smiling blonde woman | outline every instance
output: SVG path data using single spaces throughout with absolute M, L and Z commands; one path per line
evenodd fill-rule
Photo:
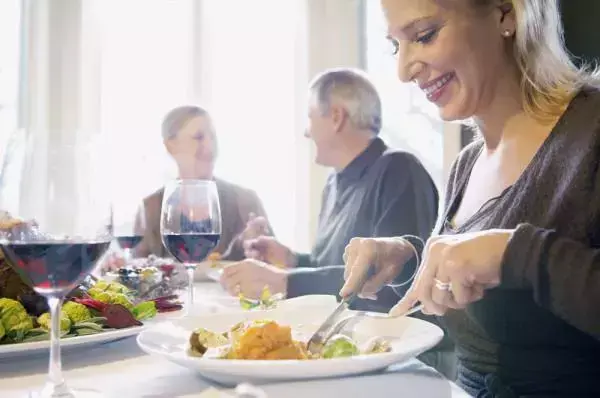
M 563 41 L 558 0 L 382 0 L 390 37 L 397 49 L 399 79 L 419 85 L 444 120 L 472 120 L 481 135 L 461 152 L 452 169 L 447 189 L 445 210 L 423 252 L 423 260 L 411 288 L 391 312 L 400 315 L 420 301 L 425 312 L 439 315 L 458 351 L 458 384 L 475 397 L 600 397 L 600 221 L 600 75 L 591 68 L 578 69 L 570 60 Z M 377 272 L 361 293 L 369 297 L 383 284 L 397 284 L 411 243 L 400 239 L 354 239 L 347 248 L 346 279 L 341 295 L 350 294 L 371 265 Z

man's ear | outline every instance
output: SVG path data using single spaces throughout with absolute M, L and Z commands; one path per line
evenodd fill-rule
M 348 121 L 348 114 L 345 108 L 335 104 L 332 104 L 329 109 L 330 117 L 332 121 L 334 128 L 335 133 L 340 132 Z
M 163 143 L 168 153 L 172 156 L 173 156 L 174 144 L 173 140 L 169 139 L 165 139 L 164 138 Z

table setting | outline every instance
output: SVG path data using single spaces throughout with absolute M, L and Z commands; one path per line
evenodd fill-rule
M 344 397 L 404 395 L 426 397 L 468 397 L 458 387 L 415 358 L 437 344 L 444 336 L 439 326 L 411 317 L 390 317 L 380 314 L 350 311 L 346 302 L 338 303 L 335 296 L 311 295 L 287 299 L 280 294 L 271 295 L 266 285 L 260 298 L 232 297 L 218 284 L 219 270 L 231 264 L 214 252 L 221 237 L 221 216 L 216 183 L 206 180 L 173 180 L 166 185 L 160 216 L 160 237 L 170 257 L 136 256 L 136 249 L 144 244 L 144 212 L 137 203 L 133 212 L 115 207 L 102 179 L 80 174 L 58 175 L 51 165 L 76 155 L 83 170 L 101 170 L 103 161 L 92 148 L 62 142 L 44 148 L 44 157 L 26 155 L 22 173 L 2 173 L 0 180 L 0 343 L 0 398 L 215 397 Z M 33 178 L 25 166 L 33 167 L 42 159 L 45 173 Z M 122 257 L 115 257 L 111 247 L 116 246 Z M 73 217 L 73 208 L 86 217 Z
M 157 398 L 178 397 L 219 397 L 221 392 L 236 398 L 235 386 L 242 383 L 211 380 L 195 369 L 177 364 L 163 358 L 147 354 L 138 344 L 135 335 L 121 340 L 65 350 L 63 358 L 65 376 L 71 386 L 80 391 L 90 390 L 100 392 L 105 397 Z M 368 395 L 375 397 L 399 396 L 404 395 L 426 397 L 469 397 L 466 393 L 432 369 L 410 356 L 406 359 L 383 370 L 350 376 L 312 377 L 302 381 L 269 380 L 252 383 L 269 397 L 303 397 L 307 396 L 342 397 L 359 397 Z M 232 305 L 235 301 L 228 297 L 218 284 L 211 282 L 196 282 L 195 289 L 197 303 L 188 316 L 171 314 L 168 320 L 158 321 L 157 326 L 163 324 L 162 329 L 157 329 L 152 333 L 159 333 L 170 323 L 189 322 L 221 316 L 215 322 L 221 321 L 225 324 L 231 320 L 264 316 L 260 311 L 248 311 Z M 0 356 L 0 397 L 26 397 L 30 387 L 44 384 L 47 367 L 47 351 L 8 359 Z M 307 308 L 310 314 L 318 303 L 323 303 L 324 296 L 313 298 L 306 296 L 302 302 L 290 306 Z M 321 312 L 322 319 L 332 307 L 330 301 Z M 289 306 L 282 305 L 281 310 L 289 310 Z M 197 363 L 203 358 L 195 358 Z

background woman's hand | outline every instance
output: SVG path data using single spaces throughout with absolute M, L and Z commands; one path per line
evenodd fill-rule
M 268 235 L 269 233 L 269 225 L 267 220 L 265 217 L 259 216 L 253 213 L 250 213 L 244 230 L 240 236 L 242 242 L 249 240 L 255 239 L 261 236 Z
M 107 254 L 104 258 L 100 260 L 100 264 L 99 269 L 102 273 L 109 272 L 116 272 L 125 265 L 125 259 L 115 252 L 112 252 Z
M 415 255 L 415 250 L 409 242 L 402 238 L 395 237 L 391 238 L 353 238 L 346 247 L 344 255 L 345 269 L 344 275 L 345 283 L 339 294 L 344 297 L 356 291 L 361 280 L 368 274 L 371 267 L 373 276 L 367 281 L 359 295 L 365 298 L 376 299 L 376 294 L 384 285 L 389 284 L 400 274 L 407 261 Z
M 390 312 L 391 315 L 402 315 L 420 301 L 424 306 L 423 313 L 442 315 L 449 309 L 460 309 L 482 298 L 485 290 L 499 285 L 501 276 L 501 265 L 503 256 L 513 231 L 509 230 L 490 230 L 480 232 L 433 237 L 428 240 L 423 255 L 423 260 L 415 280 L 405 296 Z

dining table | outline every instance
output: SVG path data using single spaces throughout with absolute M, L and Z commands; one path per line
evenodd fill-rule
M 227 396 L 236 397 L 234 389 L 224 387 L 204 378 L 198 373 L 162 359 L 145 354 L 138 346 L 134 336 L 120 340 L 100 345 L 66 349 L 63 353 L 63 372 L 69 386 L 82 391 L 89 390 L 100 392 L 107 398 L 193 398 Z M 257 386 L 270 398 L 341 397 L 345 398 L 368 397 L 469 398 L 468 394 L 435 370 L 416 359 L 397 364 L 383 371 L 365 375 L 294 382 L 281 382 Z M 48 363 L 48 351 L 32 355 L 16 357 L 0 358 L 0 398 L 25 398 L 32 389 L 41 387 L 45 381 Z M 216 311 L 211 304 L 226 295 L 218 283 L 205 281 L 196 283 L 194 312 Z M 208 395 L 209 390 L 215 395 Z

